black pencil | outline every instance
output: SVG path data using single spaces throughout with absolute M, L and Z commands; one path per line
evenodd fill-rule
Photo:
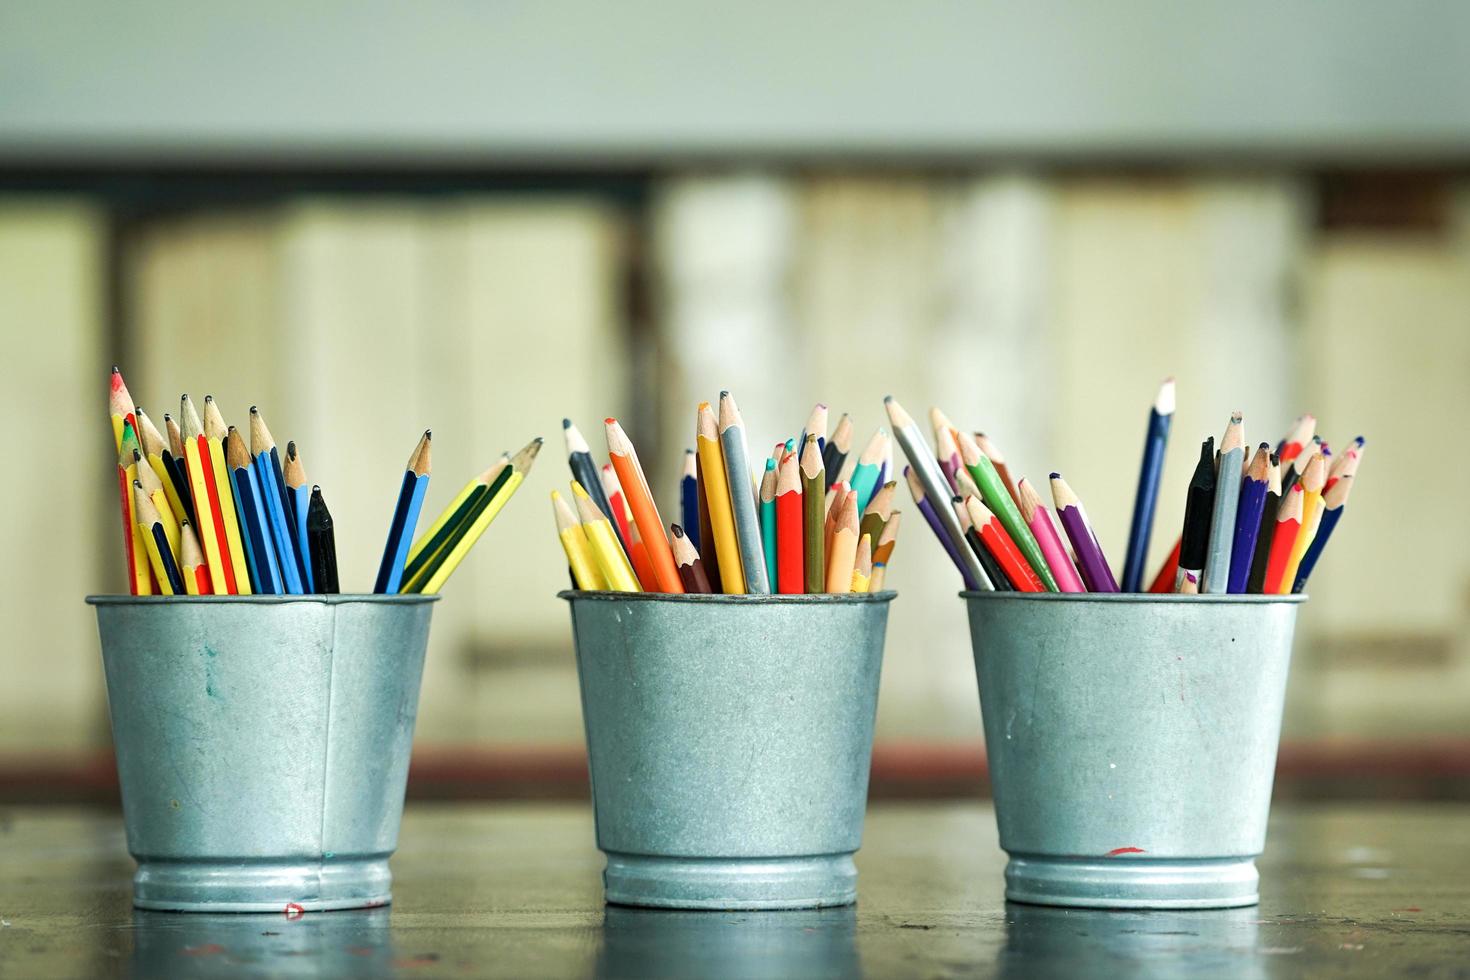
M 1202 443 L 1200 457 L 1188 488 L 1178 570 L 1176 574 L 1176 590 L 1187 572 L 1193 572 L 1197 579 L 1201 576 L 1208 557 L 1209 542 L 1216 488 L 1216 465 L 1213 435 Z
M 608 517 L 614 532 L 625 551 L 630 553 L 628 541 L 623 540 L 619 521 L 614 518 L 611 506 L 603 486 L 600 468 L 591 455 L 590 447 L 574 423 L 568 418 L 564 418 L 562 423 L 570 470 L 574 479 L 581 484 L 600 511 Z
M 333 522 L 322 495 L 320 486 L 313 486 L 307 515 L 307 532 L 313 580 L 316 594 L 336 594 L 340 591 L 338 577 Z
M 1263 509 L 1246 590 L 1248 594 L 1258 594 L 1262 592 L 1283 493 L 1281 464 L 1279 454 L 1269 456 L 1268 489 Z

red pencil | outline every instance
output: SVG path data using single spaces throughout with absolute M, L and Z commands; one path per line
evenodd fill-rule
M 965 500 L 965 507 L 975 528 L 984 544 L 1015 589 L 1021 592 L 1043 592 L 1047 590 L 993 513 L 989 511 L 977 497 L 971 496 Z
M 1148 593 L 1173 593 L 1182 545 L 1182 536 L 1177 539 L 1175 544 L 1160 570 L 1148 589 Z
M 1262 590 L 1262 594 L 1278 594 L 1282 592 L 1282 582 L 1292 549 L 1300 530 L 1304 507 L 1304 492 L 1301 483 L 1297 481 L 1281 502 Z
M 622 540 L 627 542 L 627 553 L 635 575 L 644 591 L 659 591 L 642 539 L 631 520 L 616 472 L 611 464 L 602 464 L 601 475 L 605 492 Z
M 805 590 L 804 540 L 803 527 L 803 497 L 796 456 L 794 452 L 784 454 L 778 467 L 775 498 L 777 531 L 777 591 L 782 594 L 802 594 Z

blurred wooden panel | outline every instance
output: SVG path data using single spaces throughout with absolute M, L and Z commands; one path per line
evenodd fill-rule
M 7 433 L 11 473 L 0 484 L 0 502 L 8 559 L 0 568 L 0 589 L 6 613 L 3 678 L 0 682 L 0 754 L 62 752 L 98 744 L 106 724 L 95 619 L 82 602 L 84 594 L 125 589 L 114 448 L 106 407 L 109 346 L 104 331 L 106 218 L 97 210 L 74 200 L 0 200 L 0 323 L 4 323 L 5 355 L 0 358 L 0 384 L 11 410 Z

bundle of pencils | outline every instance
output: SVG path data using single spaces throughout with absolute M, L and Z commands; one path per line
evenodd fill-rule
M 961 431 L 938 409 L 930 410 L 934 450 L 910 415 L 891 397 L 885 400 L 894 432 L 910 463 L 904 474 L 915 502 L 969 589 L 1038 592 L 1140 592 L 1175 401 L 1175 384 L 1166 379 L 1150 411 L 1121 589 L 1078 495 L 1058 471 L 1049 473 L 1054 516 L 1028 479 L 1014 480 L 996 444 L 984 434 Z M 1217 452 L 1214 437 L 1205 440 L 1188 488 L 1183 529 L 1169 556 L 1146 591 L 1215 594 L 1288 594 L 1302 591 L 1343 514 L 1366 443 L 1361 435 L 1338 457 L 1315 433 L 1315 417 L 1302 415 L 1272 453 L 1267 442 L 1248 455 L 1242 414 L 1230 416 Z
M 702 402 L 696 411 L 695 448 L 686 450 L 678 495 L 680 523 L 664 524 L 632 442 L 616 419 L 604 420 L 610 463 L 599 468 L 584 437 L 570 419 L 563 422 L 572 479 L 570 501 L 554 490 L 551 495 L 557 530 L 577 589 L 593 590 L 743 594 L 865 593 L 882 590 L 900 526 L 900 512 L 895 509 L 891 444 L 881 428 L 858 455 L 851 454 L 852 421 L 844 414 L 829 440 L 827 407 L 818 403 L 798 435 L 778 443 L 759 468 L 752 469 L 744 420 L 732 395 L 722 391 L 716 407 Z
M 227 426 L 217 402 L 206 395 L 202 417 L 187 394 L 182 397 L 179 420 L 164 414 L 166 437 L 142 409 L 134 405 L 119 369 L 112 369 L 109 404 L 116 449 L 124 551 L 130 590 L 133 595 L 332 594 L 339 592 L 334 523 L 320 486 L 310 484 L 296 443 L 288 442 L 283 459 L 260 411 L 250 407 L 249 443 L 235 426 Z M 391 520 L 374 593 L 437 592 L 523 480 L 542 442 L 538 438 L 514 457 L 506 457 L 470 483 L 418 541 L 410 546 L 429 482 L 432 433 L 425 430 L 410 455 Z

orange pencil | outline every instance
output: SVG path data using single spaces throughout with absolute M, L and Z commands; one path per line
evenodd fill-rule
M 663 531 L 664 525 L 653 500 L 633 445 L 616 419 L 608 417 L 605 421 L 610 460 L 617 474 L 627 504 L 640 531 L 645 527 L 650 530 L 644 533 L 644 544 L 659 591 L 681 595 L 684 590 L 669 542 Z
M 620 541 L 628 542 L 625 551 L 642 591 L 658 591 L 655 577 L 642 539 L 630 516 L 624 495 L 615 472 L 611 464 L 602 464 L 600 471 L 604 491 Z

